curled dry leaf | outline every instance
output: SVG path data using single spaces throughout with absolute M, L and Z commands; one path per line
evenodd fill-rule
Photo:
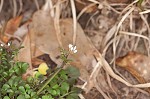
M 119 58 L 116 60 L 116 64 L 121 67 L 122 67 L 132 74 L 140 83 L 145 83 L 150 82 L 150 72 L 149 74 L 150 70 L 150 58 L 142 54 L 135 52 L 129 52 L 126 56 Z M 150 92 L 150 89 L 147 89 L 148 92 Z
M 1 35 L 1 40 L 6 43 L 7 43 L 11 36 L 13 36 L 15 31 L 17 30 L 22 20 L 23 16 L 17 16 L 17 17 L 10 19 L 6 25 L 5 29 L 4 30 L 4 34 Z
M 22 20 L 23 16 L 19 16 L 14 18 L 13 18 L 9 20 L 6 26 L 5 33 L 12 35 L 14 34 L 14 33 L 18 28 Z

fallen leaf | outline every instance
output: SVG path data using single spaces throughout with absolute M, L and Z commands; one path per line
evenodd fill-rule
M 150 81 L 150 73 L 149 75 L 150 69 L 150 58 L 142 54 L 135 52 L 129 52 L 126 56 L 118 58 L 116 61 L 116 64 L 121 67 L 122 67 L 132 74 L 140 83 L 146 83 Z M 148 90 L 149 93 L 150 91 L 150 89 L 146 89 Z
M 18 28 L 17 29 L 14 33 L 14 37 L 15 36 L 22 38 L 27 32 L 28 34 L 28 28 L 31 21 L 30 19 L 29 21 L 28 21 Z
M 31 49 L 30 40 L 29 33 L 26 34 L 28 35 L 26 35 L 24 40 L 22 44 L 23 47 L 25 47 L 21 49 L 17 56 L 17 58 L 19 61 L 26 62 L 29 64 L 29 67 L 27 71 L 23 76 L 23 79 L 26 79 L 28 77 L 26 76 L 32 75 L 32 69 L 31 56 Z
M 18 28 L 20 24 L 23 17 L 24 16 L 17 16 L 17 17 L 10 19 L 7 24 L 5 29 L 5 33 L 12 35 L 14 34 L 14 33 Z
M 32 58 L 32 64 L 34 67 L 44 62 L 43 60 L 36 58 Z
M 17 17 L 10 19 L 6 25 L 4 32 L 5 33 L 1 35 L 1 40 L 6 43 L 8 42 L 8 41 L 11 37 L 11 35 L 12 37 L 14 33 L 18 28 L 22 20 L 23 16 L 17 16 Z

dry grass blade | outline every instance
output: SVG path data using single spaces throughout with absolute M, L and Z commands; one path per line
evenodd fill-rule
M 86 86 L 87 86 L 86 91 L 87 94 L 95 85 L 95 82 L 94 81 L 96 78 L 98 74 L 100 69 L 101 69 L 102 65 L 101 66 L 99 61 L 94 68 L 87 82 L 85 82 Z M 84 90 L 85 85 L 82 87 Z
M 47 11 L 49 11 L 51 16 L 54 17 L 54 6 L 52 0 L 46 0 L 44 6 L 43 5 L 42 10 Z
M 95 86 L 97 89 L 102 95 L 105 99 L 112 99 L 108 97 L 102 90 L 103 89 L 99 89 L 101 88 L 97 85 L 96 79 L 94 79 Z
M 90 4 L 86 7 L 82 9 L 82 11 L 78 14 L 77 19 L 78 21 L 79 19 L 82 15 L 84 13 L 90 8 L 96 5 L 97 4 L 93 3 L 91 4 Z
M 85 99 L 83 95 L 82 94 L 78 94 L 78 95 L 80 98 L 81 99 Z
M 62 47 L 63 47 L 62 44 L 61 39 L 61 35 L 59 22 L 60 14 L 60 0 L 59 0 L 56 5 L 56 10 L 55 14 L 54 23 L 55 28 L 58 41 L 59 45 Z
M 23 5 L 22 0 L 19 0 L 19 5 L 20 7 L 17 15 L 20 15 L 23 9 Z
M 113 36 L 116 31 L 117 27 L 115 24 L 107 33 L 105 37 L 104 36 L 104 40 L 102 46 L 103 49 L 108 49 L 104 47 L 106 47 L 106 45 L 109 45 L 108 42 L 109 44 L 109 41 Z M 111 43 L 110 42 L 110 44 L 111 44 Z M 104 50 L 104 52 L 105 52 L 105 51 Z
M 74 0 L 70 0 L 72 12 L 73 18 L 73 32 L 74 30 L 73 34 L 74 32 L 73 37 L 73 45 L 77 44 L 76 43 L 76 38 L 77 32 L 76 34 L 77 24 L 76 11 Z
M 99 2 L 95 0 L 87 0 L 94 3 L 99 4 Z
M 4 0 L 1 0 L 0 7 L 0 13 L 3 7 Z
M 122 24 L 125 20 L 135 8 L 133 6 L 121 19 L 117 26 L 116 31 L 114 35 L 113 49 L 114 59 L 111 60 L 115 60 L 116 56 L 116 47 L 117 49 L 116 42 L 117 44 L 116 40 L 116 37 L 118 33 L 119 29 L 120 28 Z M 115 63 L 115 62 L 114 61 L 114 63 Z M 115 68 L 115 67 L 114 66 L 114 68 Z
M 148 24 L 146 17 L 145 19 L 144 15 L 140 15 L 141 18 L 146 25 L 148 32 L 150 38 L 150 29 L 149 22 Z
M 102 62 L 102 65 L 106 72 L 111 76 L 117 80 L 125 84 L 126 85 L 131 87 L 144 88 L 150 87 L 150 83 L 140 84 L 133 85 L 123 79 L 119 76 L 115 74 L 107 62 L 101 55 L 100 52 L 98 55 L 100 56 L 97 57 L 98 61 Z
M 13 13 L 13 17 L 16 17 L 17 13 L 17 4 L 16 0 L 13 0 L 13 6 L 14 8 Z
M 146 36 L 135 33 L 127 32 L 123 31 L 119 31 L 120 34 L 130 35 L 133 36 L 140 37 L 147 40 L 148 41 L 150 41 L 150 39 Z
M 136 0 L 130 4 L 125 8 L 123 10 L 121 13 L 121 15 L 126 11 L 130 9 L 131 5 L 132 6 L 140 0 Z
M 108 4 L 105 0 L 103 4 L 109 8 L 113 11 L 117 13 L 118 14 L 122 13 L 120 12 L 115 9 L 109 4 Z
M 150 13 L 150 10 L 146 10 L 146 11 L 141 12 L 138 14 L 145 14 Z
M 148 23 L 146 18 L 145 18 L 143 14 L 139 15 L 141 16 L 141 18 L 145 24 L 147 28 L 148 32 L 148 39 L 150 36 L 150 28 L 149 23 Z M 150 54 L 150 40 L 148 40 L 148 46 L 145 47 L 147 47 L 148 57 Z
M 38 2 L 39 1 L 35 0 L 34 1 L 38 10 L 40 9 L 39 6 Z

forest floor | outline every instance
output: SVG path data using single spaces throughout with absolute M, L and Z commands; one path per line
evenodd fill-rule
M 52 59 L 59 66 L 58 52 L 54 51 L 56 47 L 58 49 L 60 43 L 66 50 L 69 44 L 75 44 L 78 50 L 77 54 L 72 56 L 73 60 L 75 60 L 73 64 L 78 67 L 81 72 L 81 77 L 77 83 L 84 91 L 80 96 L 80 98 L 91 99 L 150 99 L 150 92 L 148 87 L 150 87 L 149 80 L 150 82 L 150 68 L 149 56 L 150 54 L 150 0 L 50 0 L 51 2 L 44 0 L 1 0 L 0 9 L 0 23 L 1 32 L 0 43 L 4 44 L 11 41 L 15 44 L 22 44 L 26 49 L 25 51 L 22 51 L 22 55 L 20 59 L 30 63 L 32 66 L 32 68 L 41 62 L 33 60 L 34 58 L 39 56 L 44 55 L 43 61 L 50 63 Z M 39 51 L 33 52 L 32 46 L 36 46 Z M 43 12 L 48 10 L 51 18 L 47 17 L 48 15 Z M 32 37 L 32 30 L 37 33 Z M 32 53 L 36 53 L 33 57 L 30 53 L 30 55 L 26 52 Z M 31 42 L 35 39 L 35 45 Z M 29 35 L 30 40 L 27 40 Z M 32 49 L 30 51 L 26 50 L 28 49 Z M 12 23 L 9 21 L 13 20 Z M 49 35 L 49 30 L 51 32 Z M 31 26 L 28 24 L 32 24 Z M 30 35 L 26 34 L 30 33 Z

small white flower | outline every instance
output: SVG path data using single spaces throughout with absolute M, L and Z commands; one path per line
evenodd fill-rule
M 70 49 L 74 46 L 72 44 L 69 44 L 69 49 Z
M 75 46 L 71 44 L 69 44 L 69 47 L 70 51 L 74 52 L 72 53 L 77 53 L 76 46 Z
M 10 43 L 6 44 L 9 46 L 10 46 Z
M 77 53 L 77 50 L 74 50 L 74 53 Z
M 1 48 L 2 47 L 5 45 L 1 44 Z

